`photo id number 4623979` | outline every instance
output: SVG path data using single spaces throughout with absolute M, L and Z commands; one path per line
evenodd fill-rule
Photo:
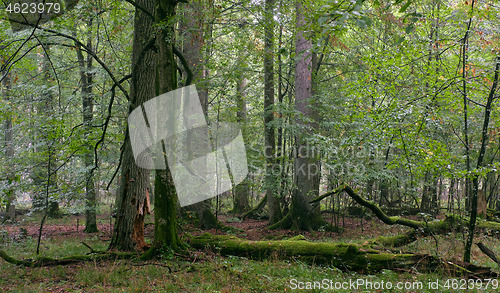
M 7 13 L 35 14 L 45 14 L 54 13 L 56 14 L 61 12 L 61 7 L 60 3 L 54 2 L 36 3 L 9 3 L 5 8 Z

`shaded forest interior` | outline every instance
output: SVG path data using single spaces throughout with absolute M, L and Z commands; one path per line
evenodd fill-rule
M 11 0 L 0 3 L 0 120 L 0 256 L 5 262 L 0 262 L 0 288 L 9 287 L 9 278 L 28 279 L 34 271 L 58 281 L 57 269 L 64 267 L 90 275 L 94 263 L 96 275 L 80 281 L 75 277 L 60 290 L 96 290 L 146 287 L 152 291 L 194 292 L 199 290 L 173 279 L 145 285 L 147 274 L 204 279 L 200 292 L 216 289 L 276 292 L 293 287 L 288 279 L 329 276 L 371 276 L 377 280 L 406 280 L 430 277 L 487 280 L 498 278 L 500 247 L 500 119 L 498 110 L 500 61 L 500 5 L 491 1 L 401 0 L 393 1 L 369 0 L 338 1 L 286 0 L 231 1 L 205 0 L 89 0 L 25 1 Z M 107 279 L 119 270 L 130 270 L 142 276 L 138 281 Z M 16 281 L 12 288 L 26 291 L 43 282 L 31 279 L 31 286 Z M 41 285 L 44 290 L 56 289 L 58 282 Z

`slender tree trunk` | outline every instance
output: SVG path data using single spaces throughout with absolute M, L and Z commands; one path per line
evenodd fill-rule
M 280 110 L 279 117 L 281 120 L 278 127 L 277 132 L 277 157 L 279 161 L 280 170 L 279 179 L 279 196 L 281 200 L 283 208 L 283 214 L 286 214 L 288 207 L 286 207 L 285 200 L 286 179 L 285 166 L 286 140 L 284 137 L 284 129 L 283 125 L 285 124 L 283 120 L 284 118 Z M 283 99 L 284 95 L 283 88 L 283 69 L 282 54 L 278 54 L 278 105 L 283 108 Z M 283 25 L 280 25 L 279 35 L 278 42 L 278 48 L 280 51 L 282 47 L 283 31 Z M 281 4 L 280 7 L 281 10 Z
M 483 166 L 484 157 L 486 152 L 486 148 L 489 141 L 488 130 L 491 112 L 492 111 L 493 103 L 498 84 L 500 67 L 500 56 L 497 56 L 495 63 L 494 77 L 492 86 L 486 103 L 481 140 L 481 145 L 478 156 L 476 169 L 480 170 Z M 478 199 L 479 185 L 480 180 L 477 174 L 472 179 L 471 207 L 468 238 L 465 246 L 464 261 L 466 262 L 470 262 L 470 257 L 476 224 Z
M 247 114 L 246 107 L 246 95 L 245 91 L 246 85 L 246 80 L 241 72 L 239 72 L 237 78 L 237 92 L 236 96 L 237 112 L 237 122 L 239 123 L 242 130 L 242 135 L 245 142 L 248 142 L 248 138 L 246 132 L 246 119 Z M 247 211 L 250 209 L 249 200 L 249 196 L 250 190 L 248 181 L 248 177 L 235 187 L 235 197 L 233 205 L 233 213 L 242 213 Z
M 89 136 L 92 132 L 93 110 L 92 81 L 93 75 L 91 72 L 92 68 L 92 58 L 90 54 L 87 54 L 87 59 L 85 60 L 81 49 L 77 44 L 76 48 L 80 71 L 80 76 L 82 87 L 81 93 L 82 97 L 82 107 L 84 131 L 85 153 L 83 157 L 86 170 L 87 170 L 85 178 L 86 204 L 85 208 L 86 222 L 86 226 L 84 232 L 91 233 L 97 232 L 96 211 L 96 194 L 93 173 L 91 170 L 94 166 L 94 155 L 91 140 Z M 92 24 L 92 20 L 88 20 L 87 27 L 89 30 L 89 35 L 87 43 L 87 47 L 92 48 L 92 41 L 90 35 Z
M 274 24 L 273 11 L 275 4 L 275 0 L 265 0 L 265 19 L 264 23 L 265 27 L 264 64 L 264 122 L 265 148 L 266 166 L 265 183 L 269 213 L 269 223 L 273 224 L 277 222 L 282 218 L 282 214 L 280 204 L 280 200 L 278 196 L 278 184 L 275 167 L 276 162 L 275 145 L 275 132 L 274 128 L 271 124 L 274 117 Z
M 50 126 L 42 130 L 39 134 L 41 139 L 46 142 L 46 147 L 37 148 L 34 152 L 46 154 L 40 156 L 41 162 L 38 164 L 39 168 L 35 168 L 34 173 L 34 183 L 42 186 L 50 183 L 49 189 L 50 193 L 46 195 L 46 192 L 38 192 L 33 199 L 33 207 L 40 209 L 41 208 L 47 209 L 47 215 L 53 218 L 57 218 L 61 217 L 58 201 L 51 196 L 56 188 L 57 182 L 57 174 L 55 174 L 56 159 L 53 145 L 54 145 L 57 139 L 49 136 L 53 134 L 51 129 L 55 126 L 56 120 L 52 121 L 54 114 L 53 95 L 51 87 L 53 79 L 51 74 L 52 70 L 50 58 L 50 46 L 46 44 L 42 44 L 44 50 L 42 64 L 42 73 L 44 78 L 45 86 L 41 94 L 41 102 L 38 109 L 45 121 L 41 122 Z M 50 180 L 47 179 L 50 172 Z M 42 188 L 46 191 L 46 185 Z M 44 197 L 48 196 L 48 200 Z
M 149 211 L 150 200 L 149 196 L 150 178 L 150 171 L 137 166 L 134 159 L 130 139 L 127 128 L 123 153 L 120 188 L 117 197 L 117 215 L 112 238 L 110 245 L 110 249 L 131 250 L 143 250 L 147 245 L 144 239 L 144 220 L 145 216 Z M 149 100 L 155 97 L 155 81 L 156 55 L 152 50 L 148 50 L 140 62 L 139 57 L 143 51 L 148 41 L 153 37 L 154 21 L 148 16 L 140 10 L 136 8 L 134 26 L 134 34 L 132 58 L 132 79 L 131 92 L 130 96 L 132 100 L 129 109 L 129 113 L 137 107 Z M 151 12 L 154 13 L 156 3 L 153 1 L 141 0 L 137 0 L 136 3 Z
M 470 152 L 468 122 L 468 100 L 466 75 L 467 75 L 466 67 L 468 57 L 467 53 L 468 49 L 468 39 L 472 21 L 472 15 L 469 19 L 467 28 L 463 39 L 462 40 L 461 52 L 462 72 L 462 89 L 463 101 L 464 123 L 464 142 L 465 146 L 466 168 L 467 173 L 469 173 L 471 169 L 470 162 Z M 468 233 L 468 237 L 465 245 L 464 256 L 464 262 L 470 262 L 470 258 L 474 233 L 477 210 L 477 197 L 474 197 L 474 192 L 470 188 L 470 178 L 466 176 L 465 183 L 466 205 L 467 208 L 471 208 L 469 228 L 473 229 Z M 474 5 L 475 1 L 472 1 L 471 8 L 471 16 L 474 9 Z
M 6 217 L 11 219 L 15 219 L 15 206 L 14 202 L 15 198 L 15 191 L 14 187 L 15 181 L 15 172 L 13 166 L 9 166 L 10 172 L 9 170 L 6 178 L 9 185 L 5 192 L 6 196 Z M 14 151 L 13 126 L 13 122 L 10 113 L 6 113 L 4 134 L 5 132 L 5 153 L 6 161 L 11 163 L 14 158 Z M 3 99 L 6 101 L 10 100 L 10 96 L 11 80 L 9 73 L 3 80 L 1 86 L 1 91 Z M 6 72 L 1 72 L 2 77 Z

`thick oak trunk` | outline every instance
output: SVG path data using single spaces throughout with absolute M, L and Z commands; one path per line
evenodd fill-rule
M 149 211 L 149 202 L 150 172 L 137 166 L 135 162 L 129 137 L 126 133 L 123 154 L 120 186 L 117 196 L 116 206 L 118 210 L 110 248 L 125 250 L 141 250 L 147 247 L 144 237 L 144 220 L 145 216 Z M 139 9 L 136 9 L 134 28 L 134 34 L 132 62 L 133 66 L 132 76 L 130 112 L 155 96 L 155 78 L 156 58 L 154 53 L 150 50 L 144 52 L 145 46 L 153 36 L 153 20 Z M 138 0 L 137 4 L 154 13 L 155 5 L 154 1 Z

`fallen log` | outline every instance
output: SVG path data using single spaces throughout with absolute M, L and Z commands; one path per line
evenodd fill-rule
M 293 258 L 311 264 L 321 264 L 334 266 L 344 271 L 353 271 L 361 273 L 375 273 L 385 269 L 400 271 L 408 271 L 413 270 L 433 272 L 442 272 L 447 275 L 477 278 L 492 278 L 498 275 L 489 268 L 477 266 L 468 263 L 445 261 L 435 256 L 425 254 L 399 253 L 389 253 L 371 249 L 365 249 L 360 245 L 349 243 L 323 243 L 309 242 L 302 236 L 292 238 L 288 240 L 272 241 L 250 241 L 227 235 L 212 235 L 207 233 L 197 237 L 191 238 L 189 242 L 192 247 L 200 249 L 207 248 L 219 251 L 223 255 L 230 255 L 247 257 L 253 259 L 260 260 L 268 258 Z
M 8 255 L 4 250 L 0 250 L 0 257 L 4 259 L 7 262 L 15 265 L 27 267 L 45 267 L 63 265 L 87 261 L 97 261 L 119 259 L 130 259 L 139 256 L 135 253 L 117 252 L 111 252 L 95 253 L 87 255 L 75 255 L 62 258 L 53 258 L 40 256 L 35 259 L 21 259 L 23 260 L 16 259 Z
M 446 215 L 446 218 L 442 220 L 422 221 L 413 220 L 397 216 L 389 216 L 378 206 L 374 203 L 365 199 L 351 188 L 349 185 L 342 185 L 334 190 L 318 197 L 309 202 L 311 204 L 316 203 L 329 196 L 337 194 L 341 192 L 345 192 L 359 204 L 371 210 L 376 217 L 386 224 L 391 225 L 400 225 L 415 229 L 404 234 L 388 237 L 382 236 L 369 241 L 368 244 L 395 247 L 403 246 L 415 241 L 420 237 L 443 234 L 461 230 L 468 227 L 468 219 L 455 215 Z M 500 223 L 490 221 L 478 220 L 477 224 L 477 228 L 489 229 L 490 230 L 500 231 Z

